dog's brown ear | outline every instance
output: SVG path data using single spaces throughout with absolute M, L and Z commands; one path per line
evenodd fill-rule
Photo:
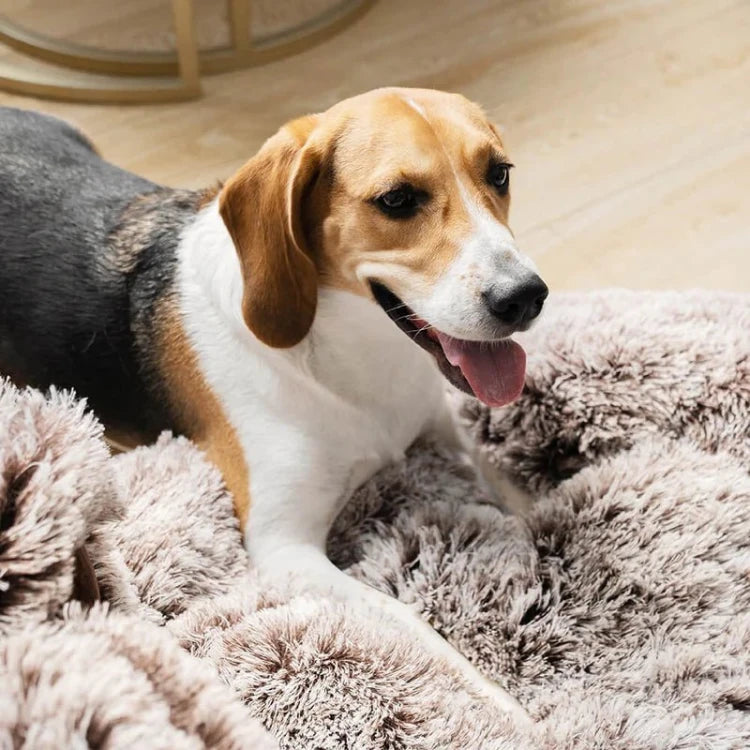
M 297 344 L 310 330 L 316 310 L 318 276 L 302 224 L 302 203 L 321 166 L 321 149 L 307 141 L 316 124 L 316 116 L 309 116 L 288 124 L 266 142 L 257 154 L 226 183 L 219 197 L 219 210 L 238 253 L 244 284 L 242 305 L 245 322 L 258 339 L 271 347 L 284 348 Z

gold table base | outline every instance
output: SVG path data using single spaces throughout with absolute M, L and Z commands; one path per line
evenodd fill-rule
M 195 98 L 201 94 L 200 75 L 216 73 L 257 65 L 298 53 L 334 35 L 364 14 L 376 0 L 347 0 L 304 23 L 282 32 L 255 39 L 251 34 L 251 0 L 228 0 L 231 46 L 199 51 L 195 34 L 192 0 L 171 0 L 176 41 L 176 52 L 139 52 L 111 51 L 53 39 L 28 30 L 0 14 L 0 42 L 36 59 L 71 69 L 67 71 L 38 73 L 0 62 L 0 89 L 20 94 L 71 101 L 124 103 L 133 102 L 162 102 Z

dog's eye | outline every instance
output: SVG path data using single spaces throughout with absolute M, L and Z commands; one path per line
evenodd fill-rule
M 513 165 L 508 163 L 492 163 L 488 169 L 487 178 L 488 183 L 498 191 L 501 195 L 505 195 L 508 191 L 509 187 L 509 172 Z
M 383 213 L 392 218 L 408 218 L 414 215 L 418 208 L 420 202 L 424 197 L 424 193 L 416 190 L 409 185 L 403 185 L 386 192 L 374 199 L 374 203 Z

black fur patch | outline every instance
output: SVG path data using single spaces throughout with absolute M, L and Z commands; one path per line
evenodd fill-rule
M 166 189 L 102 161 L 85 138 L 64 122 L 32 112 L 0 107 L 0 372 L 42 389 L 52 385 L 75 389 L 109 426 L 151 437 L 172 423 L 155 368 L 152 344 L 156 301 L 171 292 L 179 232 L 195 214 L 202 200 L 201 193 Z

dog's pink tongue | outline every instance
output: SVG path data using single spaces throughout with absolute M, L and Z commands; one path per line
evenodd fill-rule
M 521 393 L 524 384 L 526 357 L 525 352 L 519 344 L 511 340 L 505 340 L 494 343 L 478 342 L 459 340 L 435 331 L 448 361 L 453 365 L 459 367 L 478 399 L 490 406 L 503 406 L 518 398 Z

